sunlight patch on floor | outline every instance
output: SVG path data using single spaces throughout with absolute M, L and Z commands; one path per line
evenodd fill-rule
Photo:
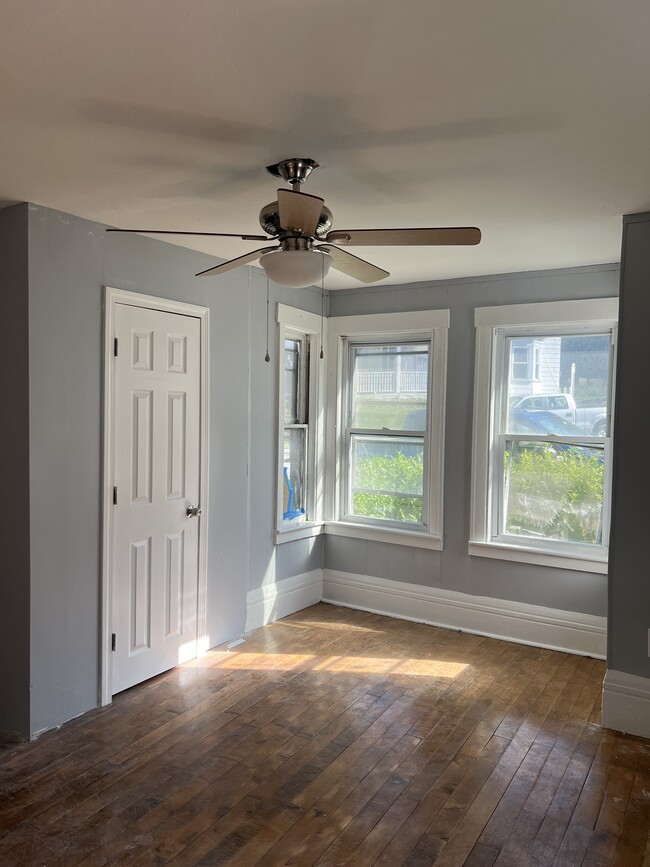
M 386 674 L 455 678 L 468 667 L 465 663 L 437 660 L 359 656 L 325 656 L 275 653 L 217 652 L 212 659 L 212 665 L 219 669 L 291 670 L 297 667 L 314 671 L 327 671 L 351 674 Z
M 354 632 L 360 632 L 377 634 L 386 630 L 382 629 L 366 627 L 345 622 L 340 623 L 311 621 L 307 620 L 299 621 L 279 620 L 274 625 L 275 629 L 281 628 L 285 628 L 306 630 L 311 632 L 315 629 L 321 629 L 328 632 L 343 632 L 347 633 Z

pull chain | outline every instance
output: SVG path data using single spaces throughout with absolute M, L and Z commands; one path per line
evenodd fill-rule
M 270 285 L 270 281 L 267 275 L 266 298 L 266 351 L 265 362 L 270 362 L 269 345 L 269 307 Z

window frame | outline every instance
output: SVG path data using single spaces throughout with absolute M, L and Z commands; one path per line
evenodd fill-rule
M 614 395 L 618 305 L 617 297 L 585 300 L 513 305 L 475 309 L 476 338 L 472 465 L 472 485 L 469 554 L 599 573 L 607 572 L 609 526 L 610 522 L 612 434 L 611 416 Z M 507 378 L 505 356 L 507 338 L 515 336 L 573 334 L 611 334 L 609 373 L 608 429 L 605 437 L 580 437 L 580 444 L 603 443 L 605 470 L 603 497 L 603 541 L 601 545 L 517 536 L 500 533 L 503 475 L 499 461 L 503 459 L 503 442 L 508 435 L 501 433 L 497 421 L 507 401 Z M 576 440 L 567 437 L 513 434 L 509 438 L 560 443 Z
M 449 309 L 402 313 L 343 316 L 329 318 L 327 440 L 326 464 L 329 469 L 326 490 L 326 533 L 442 550 L 443 537 L 444 428 L 447 352 L 447 334 L 449 326 Z M 419 525 L 345 514 L 344 490 L 347 483 L 348 428 L 346 423 L 349 404 L 350 347 L 358 344 L 407 343 L 429 342 L 428 408 L 427 429 L 424 436 L 425 447 L 423 488 L 425 524 Z M 408 436 L 419 436 L 417 432 L 408 432 Z
M 325 342 L 327 331 L 327 320 L 319 315 L 278 303 L 276 316 L 278 328 L 277 456 L 275 469 L 276 475 L 275 543 L 279 544 L 317 535 L 323 530 L 323 414 L 321 410 L 325 388 L 325 365 L 320 359 L 321 335 Z M 286 428 L 306 428 L 305 487 L 305 504 L 307 519 L 294 526 L 287 525 L 283 520 L 284 504 L 284 434 Z M 286 425 L 284 418 L 285 386 L 285 359 L 284 348 L 286 339 L 299 339 L 309 345 L 309 363 L 302 366 L 308 381 L 307 424 Z

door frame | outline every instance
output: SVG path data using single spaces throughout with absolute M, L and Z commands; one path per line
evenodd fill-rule
M 102 706 L 112 703 L 112 613 L 113 565 L 112 561 L 114 522 L 113 518 L 114 452 L 114 411 L 115 389 L 114 364 L 115 314 L 119 304 L 190 316 L 200 320 L 200 418 L 199 429 L 200 439 L 199 454 L 200 458 L 199 479 L 201 514 L 199 530 L 197 607 L 197 657 L 209 650 L 209 638 L 207 632 L 207 573 L 208 506 L 209 378 L 209 308 L 179 301 L 122 290 L 106 286 L 104 304 L 103 393 L 102 516 L 101 608 L 100 619 L 100 690 L 99 701 Z

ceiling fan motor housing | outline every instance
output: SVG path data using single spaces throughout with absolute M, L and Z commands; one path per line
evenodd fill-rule
M 301 184 L 306 180 L 314 169 L 319 167 L 318 163 L 312 159 L 301 157 L 296 157 L 283 160 L 278 163 L 267 166 L 266 171 L 275 177 L 281 178 L 293 186 Z
M 284 231 L 280 224 L 278 201 L 274 201 L 266 205 L 260 210 L 259 221 L 262 228 L 266 233 L 274 237 L 282 235 L 291 234 Z M 320 238 L 324 238 L 330 230 L 333 224 L 333 218 L 332 213 L 329 208 L 323 205 L 319 218 L 317 227 L 315 233 L 315 237 Z

